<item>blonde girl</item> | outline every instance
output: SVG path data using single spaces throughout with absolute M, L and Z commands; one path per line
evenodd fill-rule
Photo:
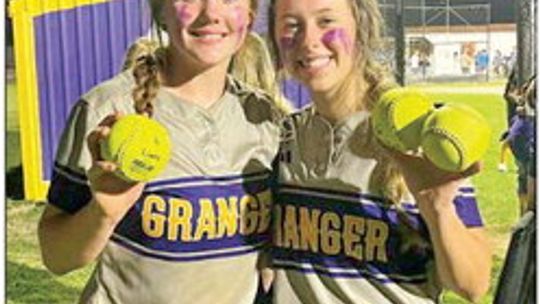
M 491 257 L 473 189 L 463 178 L 478 171 L 478 164 L 462 174 L 443 173 L 421 157 L 401 154 L 382 148 L 375 139 L 369 123 L 370 112 L 382 93 L 394 86 L 387 73 L 374 61 L 379 48 L 381 17 L 376 0 L 272 0 L 270 6 L 270 28 L 277 57 L 290 74 L 310 90 L 313 105 L 285 120 L 278 170 L 277 195 L 273 212 L 273 263 L 276 270 L 274 285 L 276 303 L 439 303 L 442 290 L 449 289 L 471 301 L 477 301 L 488 289 L 491 264 Z
M 59 146 L 46 209 L 40 221 L 39 236 L 44 264 L 54 273 L 63 274 L 97 261 L 96 267 L 80 299 L 80 303 L 253 303 L 257 289 L 259 253 L 268 241 L 267 231 L 270 221 L 270 175 L 271 163 L 278 150 L 278 121 L 281 114 L 267 94 L 243 83 L 228 74 L 232 59 L 241 47 L 254 19 L 257 0 L 150 0 L 153 18 L 158 27 L 167 33 L 169 43 L 136 58 L 134 66 L 98 86 L 83 96 L 73 109 Z M 124 181 L 115 175 L 116 165 L 101 158 L 98 142 L 107 137 L 110 128 L 121 115 L 132 113 L 147 115 L 166 127 L 172 140 L 173 150 L 167 168 L 155 179 L 145 184 Z

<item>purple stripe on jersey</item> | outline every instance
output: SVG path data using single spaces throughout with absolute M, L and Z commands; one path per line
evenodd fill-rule
M 336 198 L 326 198 L 301 194 L 279 193 L 274 201 L 273 214 L 273 254 L 275 258 L 296 263 L 305 263 L 315 265 L 326 269 L 336 267 L 350 270 L 372 268 L 383 274 L 396 274 L 410 276 L 424 274 L 427 262 L 432 258 L 431 245 L 427 228 L 419 213 L 399 213 L 394 209 L 383 208 L 375 204 L 340 200 Z
M 216 184 L 210 185 L 196 185 L 190 186 L 180 185 L 176 188 L 168 188 L 157 191 L 145 191 L 140 198 L 116 228 L 115 233 L 147 249 L 172 253 L 189 253 L 249 246 L 269 241 L 268 228 L 270 221 L 270 213 L 271 195 L 268 178 L 251 181 L 240 181 L 223 185 Z
M 471 197 L 459 196 L 454 199 L 454 204 L 456 208 L 456 211 L 459 217 L 466 227 L 480 227 L 484 226 L 478 207 L 475 197 Z
M 326 189 L 313 187 L 302 186 L 289 184 L 280 184 L 278 187 L 278 191 L 282 189 L 293 189 L 311 191 L 328 194 L 336 194 L 358 199 L 362 198 L 372 200 L 378 202 L 383 202 L 387 201 L 384 198 L 369 194 L 358 192 L 349 192 L 330 189 Z
M 278 187 L 278 191 L 285 189 L 313 191 L 316 193 L 334 194 L 346 196 L 353 198 L 361 198 L 373 201 L 374 202 L 379 202 L 386 203 L 389 201 L 382 197 L 371 194 L 359 192 L 350 192 L 331 189 L 327 189 L 314 187 L 302 186 L 290 184 L 279 184 Z M 457 190 L 462 193 L 474 193 L 475 191 L 473 187 L 461 187 Z M 402 204 L 405 208 L 409 208 L 415 205 L 409 203 Z
M 475 193 L 474 187 L 460 187 L 458 190 L 458 194 L 454 199 L 454 204 L 456 207 L 458 215 L 466 226 L 483 226 L 483 222 L 480 214 L 478 210 L 477 202 L 474 196 L 463 196 L 459 194 L 468 194 L 470 195 Z M 384 210 L 388 209 L 389 203 L 383 198 L 370 194 L 350 192 L 336 190 L 302 186 L 287 184 L 282 184 L 278 186 L 277 192 L 280 193 L 285 191 L 283 190 L 299 190 L 312 192 L 314 197 L 327 194 L 332 195 L 337 195 L 350 198 L 354 200 L 358 200 L 359 204 L 363 199 L 376 204 L 383 203 L 386 205 L 377 205 L 377 208 Z M 414 214 L 418 213 L 417 205 L 409 203 L 401 203 L 401 207 L 406 211 Z M 349 201 L 344 201 L 345 204 L 350 203 Z
M 270 171 L 260 171 L 262 172 L 257 172 L 245 174 L 238 175 L 218 176 L 197 176 L 181 178 L 162 180 L 148 183 L 146 187 L 156 187 L 165 186 L 183 183 L 191 182 L 214 181 L 230 181 L 240 179 L 244 179 L 254 177 L 261 177 L 270 174 Z
M 220 259 L 230 257 L 245 255 L 256 251 L 261 250 L 264 244 L 257 245 L 247 249 L 232 251 L 217 253 L 212 253 L 204 254 L 196 256 L 171 256 L 160 254 L 157 252 L 150 252 L 146 251 L 123 240 L 113 235 L 110 240 L 121 246 L 131 251 L 143 256 L 154 258 L 167 261 L 187 262 L 192 261 L 198 261 L 216 259 Z
M 67 178 L 66 176 L 55 171 L 53 175 L 47 197 L 47 201 L 51 204 L 71 214 L 75 213 L 86 205 L 90 201 L 92 196 L 88 185 L 75 182 Z
M 389 275 L 385 278 L 377 277 L 375 274 L 355 272 L 346 272 L 332 271 L 324 269 L 305 268 L 299 265 L 292 265 L 282 264 L 281 265 L 279 261 L 275 261 L 273 265 L 276 268 L 288 270 L 292 270 L 298 272 L 310 274 L 316 274 L 323 275 L 328 277 L 337 278 L 363 278 L 376 281 L 382 283 L 404 283 L 419 284 L 427 282 L 427 276 L 417 276 L 409 278 L 401 276 L 397 276 L 399 277 Z
M 285 248 L 274 246 L 271 251 L 273 258 L 277 261 L 282 261 L 289 263 L 311 265 L 316 269 L 331 270 L 352 270 L 374 274 L 397 275 L 407 277 L 423 275 L 426 273 L 426 265 L 433 257 L 432 252 L 430 248 L 412 247 L 402 251 L 397 247 L 391 252 L 387 251 L 388 258 L 385 262 L 373 260 L 368 261 L 350 257 L 342 253 L 334 255 L 325 255 L 321 252 L 312 252 Z M 396 245 L 398 241 L 394 238 L 388 242 Z M 402 241 L 398 246 L 406 246 Z
M 475 191 L 474 187 L 460 187 L 458 190 L 459 192 L 468 194 L 473 193 L 475 193 Z
M 280 196 L 294 195 L 298 195 L 306 197 L 310 199 L 316 199 L 323 205 L 326 203 L 332 203 L 336 200 L 341 202 L 344 204 L 336 207 L 337 208 L 366 208 L 366 212 L 376 218 L 383 212 L 388 212 L 391 219 L 396 219 L 392 222 L 397 223 L 397 212 L 396 208 L 390 208 L 393 206 L 388 202 L 383 203 L 384 199 L 371 195 L 366 195 L 359 193 L 350 193 L 339 191 L 323 191 L 313 188 L 300 187 L 290 188 L 280 187 L 277 190 Z M 416 205 L 408 203 L 402 203 L 401 208 L 406 212 L 417 217 L 419 211 Z

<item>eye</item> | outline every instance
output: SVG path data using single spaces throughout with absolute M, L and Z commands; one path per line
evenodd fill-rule
M 319 26 L 324 27 L 322 28 L 333 25 L 336 21 L 336 19 L 331 17 L 321 17 L 318 21 Z
M 296 21 L 290 20 L 286 20 L 288 21 L 285 21 L 282 27 L 282 33 L 287 36 L 292 36 L 300 30 L 300 24 Z

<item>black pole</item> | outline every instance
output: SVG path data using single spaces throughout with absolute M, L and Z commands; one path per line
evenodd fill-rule
M 534 50 L 532 44 L 533 40 L 532 23 L 532 6 L 530 0 L 517 0 L 515 3 L 515 8 L 517 32 L 517 60 L 516 64 L 517 68 L 518 83 L 521 84 L 525 82 L 532 74 L 533 68 L 533 54 Z
M 396 16 L 395 33 L 395 49 L 396 77 L 396 81 L 401 85 L 405 85 L 405 45 L 404 22 L 404 14 L 403 0 L 396 0 L 395 12 Z

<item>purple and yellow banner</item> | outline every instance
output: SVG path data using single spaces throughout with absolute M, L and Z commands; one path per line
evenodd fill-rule
M 21 143 L 25 198 L 31 200 L 40 200 L 44 199 L 51 176 L 55 150 L 70 109 L 80 96 L 98 83 L 111 77 L 120 70 L 125 50 L 135 39 L 148 33 L 150 21 L 149 11 L 144 0 L 11 0 L 10 5 L 10 14 L 13 20 L 15 49 L 16 73 L 21 134 Z

